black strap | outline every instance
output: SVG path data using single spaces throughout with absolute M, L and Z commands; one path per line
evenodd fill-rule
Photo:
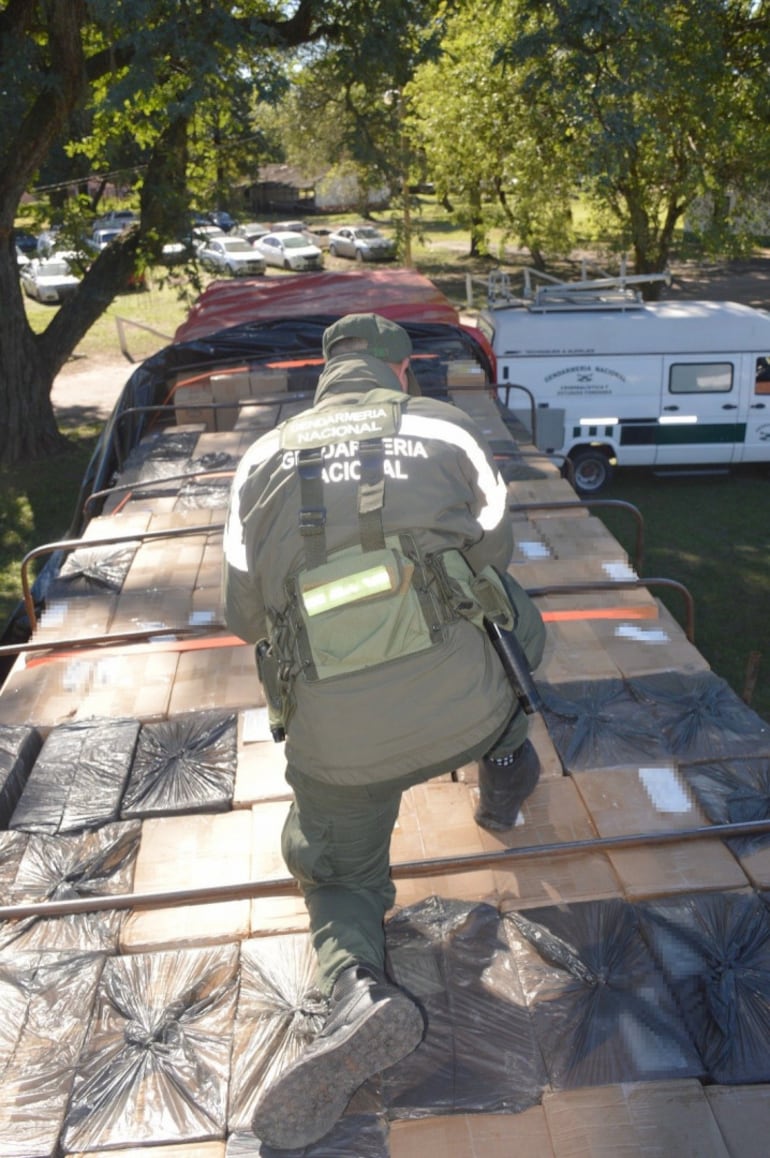
M 360 441 L 359 445 L 360 471 L 360 479 L 358 491 L 358 511 L 361 546 L 364 552 L 385 548 L 385 538 L 382 517 L 385 481 L 384 470 L 384 446 L 381 438 Z
M 323 462 L 322 447 L 305 449 L 298 452 L 297 467 L 299 476 L 301 505 L 299 513 L 299 531 L 304 540 L 306 564 L 309 569 L 323 565 L 327 560 L 326 530 L 326 509 L 324 505 L 322 472 Z

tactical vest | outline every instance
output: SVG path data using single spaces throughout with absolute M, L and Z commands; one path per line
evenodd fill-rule
M 385 535 L 383 524 L 385 484 L 383 439 L 397 434 L 407 396 L 378 387 L 353 403 L 309 411 L 292 418 L 282 427 L 281 448 L 295 454 L 300 490 L 299 532 L 304 546 L 304 565 L 285 579 L 286 608 L 269 611 L 270 647 L 257 656 L 273 722 L 285 727 L 293 707 L 292 686 L 298 676 L 307 681 L 330 679 L 396 661 L 443 641 L 447 625 L 463 616 L 483 628 L 484 614 L 510 626 L 511 607 L 498 576 L 474 575 L 461 553 L 454 549 L 425 556 L 411 534 Z M 360 471 L 357 489 L 358 543 L 333 552 L 327 552 L 323 470 L 325 446 L 357 440 Z

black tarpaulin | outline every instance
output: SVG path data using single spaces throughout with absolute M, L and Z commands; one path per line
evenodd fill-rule
M 689 785 L 708 818 L 714 823 L 723 824 L 770 820 L 770 758 L 737 759 L 680 765 L 680 773 Z M 770 830 L 766 833 L 730 839 L 727 844 L 737 856 L 747 855 L 770 845 Z
M 505 914 L 509 938 L 535 1032 L 553 1088 L 566 1089 L 645 1080 L 699 1077 L 704 1068 L 683 1023 L 660 968 L 644 942 L 633 907 L 622 900 L 612 900 L 550 907 Z
M 18 905 L 102 896 L 114 896 L 131 891 L 134 865 L 141 834 L 140 822 L 107 824 L 96 831 L 70 836 L 51 837 L 44 834 L 24 834 L 26 843 L 14 877 L 5 892 L 5 904 Z M 53 918 L 29 917 L 0 922 L 0 949 L 39 949 L 48 952 L 72 951 L 117 952 L 120 928 L 128 913 L 107 909 Z
M 767 908 L 755 893 L 701 893 L 678 899 L 666 899 L 638 907 L 644 933 L 668 980 L 690 1034 L 699 1051 L 710 1080 L 724 1084 L 770 1081 L 770 919 Z
M 423 1006 L 427 1020 L 426 1036 L 415 1051 L 383 1076 L 384 1098 L 390 1117 L 406 1118 L 456 1112 L 482 1112 L 519 1111 L 538 1103 L 546 1077 L 500 916 L 493 906 L 433 898 L 404 910 L 386 923 L 387 947 L 392 977 Z
M 212 712 L 191 713 L 166 721 L 142 726 L 121 809 L 122 818 L 180 814 L 200 811 L 221 811 L 229 808 L 232 800 L 237 761 L 237 723 L 235 713 Z
M 90 1021 L 95 992 L 104 958 L 93 954 L 44 955 L 36 952 L 0 953 L 0 1079 L 4 1093 L 0 1105 L 0 1158 L 52 1158 L 59 1153 L 57 1143 L 72 1085 L 75 1068 Z
M 42 738 L 34 727 L 0 725 L 0 828 L 7 828 L 10 818 L 19 799 L 32 767 L 42 745 Z
M 132 720 L 93 719 L 58 726 L 51 731 L 46 739 L 11 818 L 10 827 L 17 830 L 57 833 L 76 832 L 118 819 L 120 804 L 139 732 L 139 722 Z
M 65 1151 L 99 1151 L 116 1147 L 224 1139 L 226 1131 L 226 1106 L 238 972 L 238 946 L 230 946 L 135 955 L 107 960 L 97 993 L 91 1030 L 78 1065 L 63 1134 Z

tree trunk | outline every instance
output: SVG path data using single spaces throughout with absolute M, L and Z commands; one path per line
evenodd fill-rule
M 29 327 L 17 278 L 10 282 L 8 262 L 0 262 L 0 297 L 4 303 L 0 316 L 0 467 L 10 467 L 20 462 L 32 460 L 56 453 L 64 447 L 64 441 L 57 428 L 50 397 L 52 378 L 40 340 Z
M 0 467 L 7 468 L 57 452 L 64 444 L 57 427 L 50 396 L 55 376 L 93 324 L 103 313 L 118 291 L 126 286 L 133 270 L 139 238 L 138 232 L 132 229 L 102 253 L 86 275 L 77 291 L 64 305 L 52 309 L 51 320 L 43 333 L 34 334 L 27 320 L 10 233 L 0 235 L 0 300 L 3 304 L 0 314 Z

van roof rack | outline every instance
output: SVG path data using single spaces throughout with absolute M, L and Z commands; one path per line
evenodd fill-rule
M 672 284 L 670 272 L 630 275 L 626 273 L 626 257 L 621 260 L 620 272 L 614 276 L 583 261 L 580 280 L 563 281 L 540 270 L 525 268 L 523 272 L 523 293 L 518 296 L 512 292 L 509 275 L 501 270 L 492 271 L 488 278 L 487 290 L 488 306 L 493 309 L 514 305 L 525 307 L 531 311 L 628 309 L 641 305 L 643 301 L 639 286 L 661 281 L 668 285 Z M 589 276 L 589 268 L 594 268 L 600 276 Z

